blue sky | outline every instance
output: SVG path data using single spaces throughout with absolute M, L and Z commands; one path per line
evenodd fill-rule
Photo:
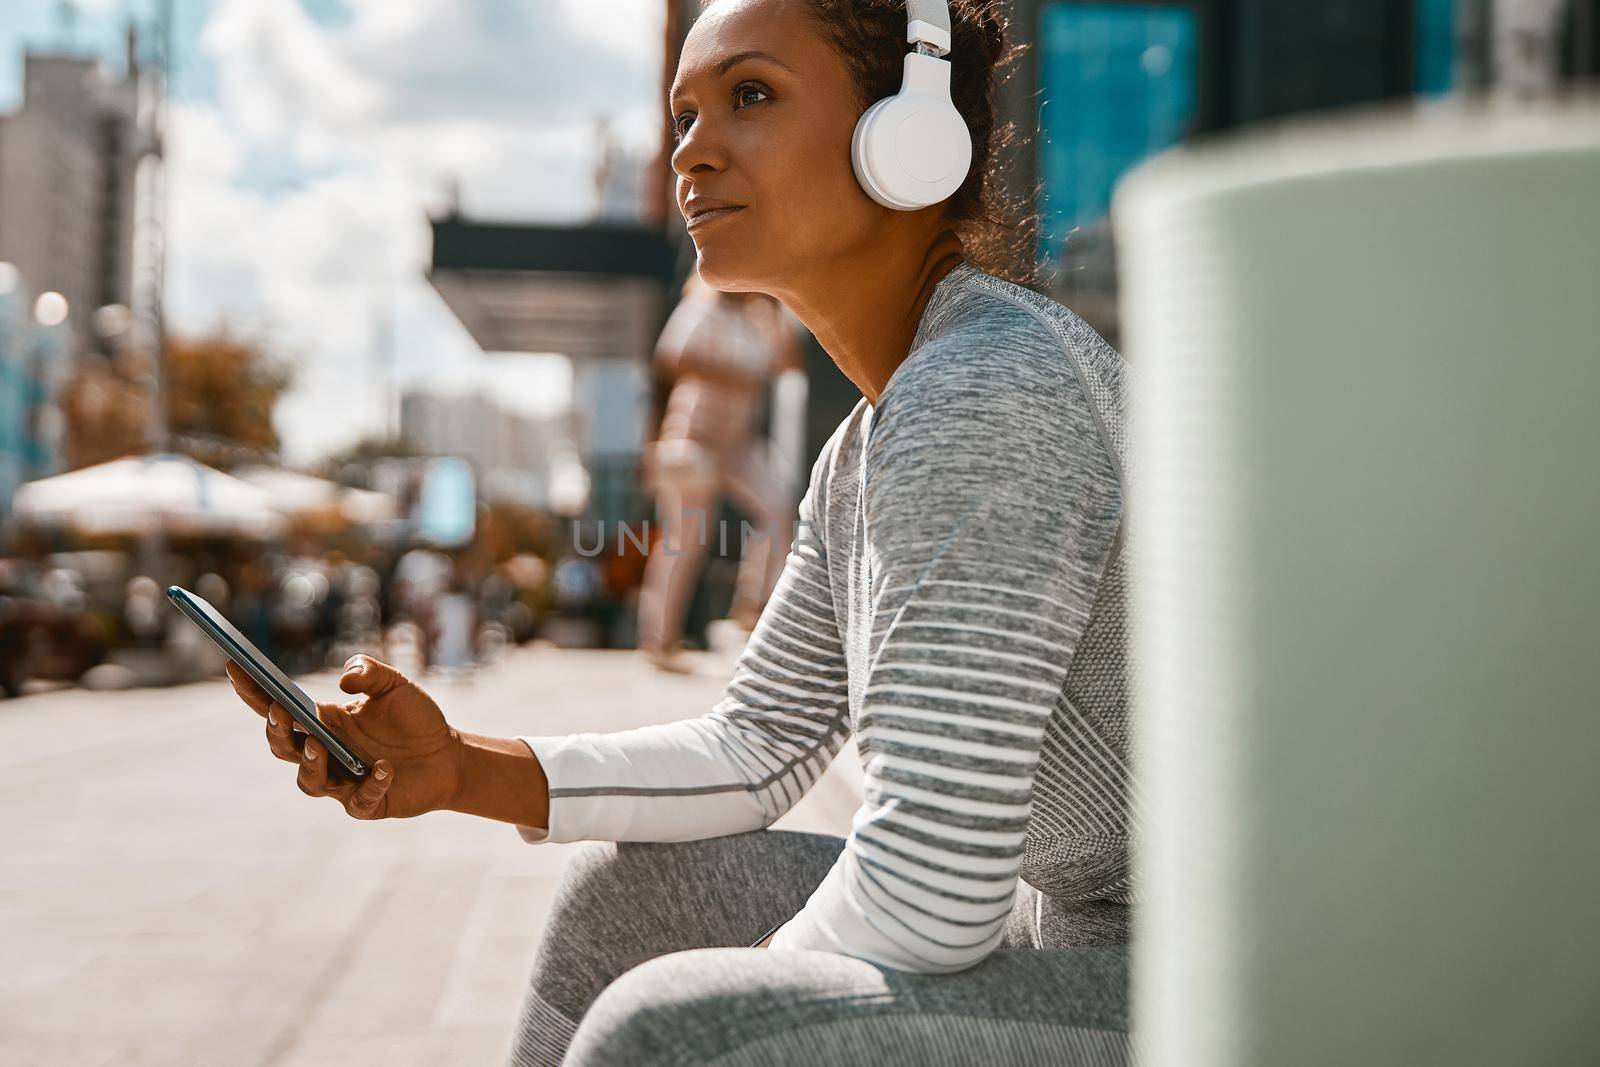
M 13 107 L 20 92 L 20 70 L 23 47 L 52 49 L 68 41 L 75 50 L 96 51 L 120 69 L 123 55 L 123 28 L 131 18 L 143 26 L 152 25 L 155 5 L 151 0 L 86 0 L 76 6 L 70 34 L 64 31 L 58 0 L 7 0 L 7 18 L 0 25 L 0 107 Z M 214 0 L 174 0 L 177 52 L 186 60 L 176 80 L 178 92 L 187 95 L 213 92 L 215 79 L 198 49 L 199 32 Z M 341 0 L 303 0 L 303 7 L 320 21 L 335 22 L 349 19 Z
M 568 399 L 565 362 L 541 357 L 484 356 L 422 278 L 428 255 L 427 217 L 455 186 L 468 215 L 521 220 L 582 221 L 594 211 L 592 173 L 601 119 L 625 145 L 646 153 L 657 128 L 660 0 L 175 0 L 178 62 L 169 153 L 173 200 L 169 246 L 169 315 L 177 328 L 196 332 L 221 323 L 254 334 L 298 366 L 297 387 L 276 415 L 291 460 L 307 461 L 372 431 L 382 417 L 373 353 L 381 316 L 392 320 L 398 380 L 454 388 L 489 388 L 527 410 L 552 410 Z M 0 27 L 0 110 L 17 105 L 23 48 L 58 48 L 65 37 L 55 0 L 5 0 L 7 15 Z M 97 52 L 120 71 L 127 18 L 150 26 L 154 0 L 81 0 L 69 40 L 75 50 Z

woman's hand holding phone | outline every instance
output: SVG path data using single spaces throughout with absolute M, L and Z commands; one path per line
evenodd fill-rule
M 372 761 L 372 772 L 355 782 L 318 741 L 294 730 L 294 719 L 234 663 L 227 663 L 228 676 L 240 698 L 267 721 L 267 743 L 275 757 L 299 765 L 298 786 L 306 795 L 335 797 L 352 817 L 364 820 L 411 817 L 446 808 L 459 792 L 462 761 L 462 741 L 430 696 L 393 667 L 364 654 L 350 658 L 338 685 L 357 699 L 344 703 L 318 702 L 318 715 L 330 731 Z

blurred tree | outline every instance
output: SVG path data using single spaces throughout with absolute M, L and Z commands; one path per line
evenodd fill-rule
M 261 345 L 223 330 L 195 338 L 170 338 L 167 345 L 163 382 L 169 432 L 182 440 L 185 451 L 214 453 L 195 457 L 226 466 L 279 449 L 279 438 L 272 422 L 272 411 L 293 380 L 286 363 L 271 357 Z
M 220 331 L 197 337 L 168 340 L 163 387 L 168 429 L 160 447 L 185 453 L 198 460 L 224 469 L 248 463 L 275 462 L 279 439 L 272 423 L 272 411 L 292 380 L 287 364 L 270 356 L 261 344 Z M 110 360 L 87 358 L 74 367 L 63 388 L 60 402 L 68 467 L 75 469 L 147 450 L 151 443 L 152 363 L 149 352 L 129 346 Z
M 115 370 L 102 359 L 85 360 L 73 369 L 62 391 L 59 403 L 65 431 L 65 456 L 68 467 L 74 469 L 111 460 L 143 449 L 147 441 L 151 407 L 148 391 Z
M 313 466 L 312 473 L 344 485 L 366 489 L 383 488 L 374 484 L 374 470 L 388 462 L 417 460 L 420 454 L 407 438 L 400 436 L 383 437 L 371 436 L 362 439 L 336 452 L 329 454 Z
M 378 437 L 372 436 L 363 438 L 339 451 L 326 455 L 317 465 L 317 471 L 321 476 L 339 481 L 339 473 L 347 464 L 361 464 L 385 458 L 410 458 L 422 455 L 409 439 L 403 436 Z

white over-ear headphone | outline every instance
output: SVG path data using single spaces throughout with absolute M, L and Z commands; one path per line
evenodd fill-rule
M 907 41 L 917 45 L 904 59 L 902 86 L 898 94 L 875 103 L 860 117 L 852 139 L 852 163 L 859 182 L 873 200 L 892 209 L 911 211 L 949 199 L 961 186 L 971 165 L 971 134 L 950 96 L 951 67 L 945 57 L 952 47 L 948 4 L 942 0 L 908 0 Z

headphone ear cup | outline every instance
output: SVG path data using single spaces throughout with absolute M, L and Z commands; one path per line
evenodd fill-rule
M 852 137 L 852 162 L 858 181 L 873 200 L 893 210 L 914 210 L 944 201 L 959 189 L 971 165 L 971 138 L 966 125 L 953 105 L 924 96 L 901 94 L 880 100 L 862 115 Z
M 886 184 L 879 175 L 882 162 L 888 154 L 881 142 L 881 135 L 874 135 L 878 120 L 887 106 L 893 103 L 896 97 L 887 97 L 872 105 L 859 119 L 852 136 L 852 165 L 858 181 L 869 197 L 883 206 L 895 209 L 904 209 L 900 204 L 890 199 Z

